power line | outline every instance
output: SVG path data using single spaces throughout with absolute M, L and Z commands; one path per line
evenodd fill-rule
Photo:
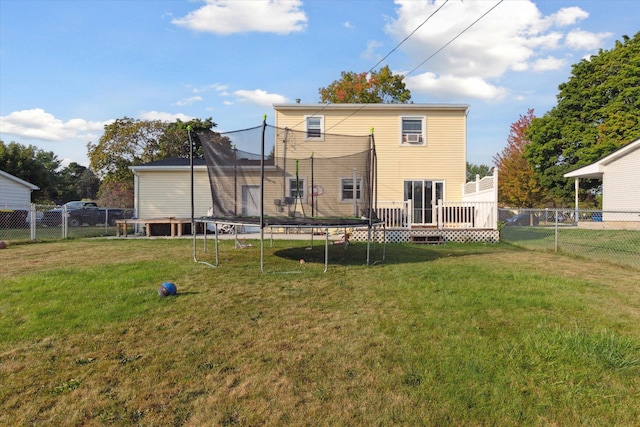
M 371 73 L 374 69 L 384 61 L 392 54 L 403 44 L 410 38 L 439 11 L 447 4 L 449 0 L 445 0 L 444 3 L 433 12 L 420 24 L 409 34 L 399 43 L 374 65 L 369 69 L 367 73 Z M 362 109 L 358 109 L 327 130 L 331 129 Z M 316 114 L 321 112 L 330 105 L 334 103 L 327 103 L 323 107 L 313 113 L 312 115 L 316 115 Z M 295 127 L 300 125 L 304 122 L 299 122 Z
M 432 17 L 450 0 L 445 0 L 443 4 L 430 15 L 417 27 L 399 43 L 388 53 L 373 66 L 369 70 L 370 73 L 373 70 L 393 53 L 405 42 L 412 36 Z
M 498 2 L 478 18 L 445 44 L 406 74 L 403 76 L 405 77 L 410 75 L 434 57 L 452 43 L 463 34 L 485 17 L 505 0 L 499 0 Z M 383 58 L 374 65 L 369 71 L 370 72 L 374 69 L 394 52 L 420 28 L 446 4 L 449 0 L 445 0 L 445 2 L 435 11 L 428 17 L 406 37 L 397 45 Z M 364 103 L 361 107 L 357 109 L 332 126 L 329 130 L 333 128 L 347 119 L 364 109 L 368 104 Z M 312 114 L 314 115 L 322 111 L 326 108 L 334 103 L 328 103 Z M 299 125 L 305 122 L 299 122 L 296 127 Z
M 458 34 L 448 42 L 419 64 L 405 75 L 405 77 L 411 74 L 427 62 L 444 49 L 473 26 L 482 19 L 489 13 L 493 10 L 505 0 L 501 0 L 497 3 L 490 9 L 482 15 Z

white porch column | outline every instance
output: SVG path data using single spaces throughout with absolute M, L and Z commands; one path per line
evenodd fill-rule
M 580 178 L 576 177 L 574 182 L 575 196 L 575 211 L 574 220 L 577 224 L 578 220 L 579 200 L 579 179 Z

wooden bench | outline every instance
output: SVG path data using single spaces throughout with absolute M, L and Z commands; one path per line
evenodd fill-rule
M 183 225 L 187 224 L 191 225 L 191 218 L 181 218 L 169 217 L 167 218 L 139 219 L 124 219 L 116 220 L 116 236 L 118 237 L 122 236 L 127 238 L 128 228 L 129 225 L 144 224 L 146 234 L 147 238 L 152 236 L 151 225 L 169 224 L 171 237 L 182 237 Z
M 439 235 L 433 235 L 429 236 L 410 236 L 410 242 L 416 244 L 441 244 L 445 243 L 443 236 Z

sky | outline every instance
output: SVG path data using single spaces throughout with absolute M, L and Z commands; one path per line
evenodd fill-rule
M 556 105 L 559 85 L 569 80 L 572 65 L 640 31 L 640 1 L 631 0 L 209 0 L 0 0 L 0 139 L 53 152 L 65 165 L 73 161 L 88 167 L 87 143 L 97 143 L 106 125 L 119 118 L 169 120 L 211 117 L 221 132 L 260 126 L 264 114 L 269 124 L 274 124 L 273 103 L 319 103 L 319 89 L 339 79 L 341 71 L 368 72 L 388 65 L 394 74 L 402 74 L 414 103 L 470 105 L 467 126 L 467 162 L 492 166 L 494 157 L 506 147 L 511 125 L 530 109 L 539 117 Z M 254 152 L 260 147 L 237 147 Z

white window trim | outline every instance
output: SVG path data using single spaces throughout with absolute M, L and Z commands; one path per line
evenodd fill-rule
M 426 146 L 426 116 L 401 116 L 399 120 L 399 136 L 400 146 Z M 420 136 L 421 141 L 417 142 L 409 142 L 405 140 L 409 139 L 403 134 L 403 122 L 405 119 L 416 120 L 420 120 L 421 122 L 422 132 Z
M 340 184 L 339 193 L 341 202 L 346 202 L 351 203 L 353 202 L 353 198 L 348 199 L 344 198 L 344 181 L 347 180 L 353 181 L 353 177 L 340 177 Z M 356 177 L 356 186 L 353 190 L 356 196 L 358 193 L 357 188 L 359 188 L 360 197 L 356 197 L 356 201 L 362 201 L 363 199 L 362 195 L 363 191 L 363 181 L 362 177 Z
M 306 115 L 304 116 L 305 120 L 305 141 L 324 141 L 324 116 L 322 115 Z M 308 134 L 309 129 L 308 124 L 308 119 L 310 118 L 315 118 L 320 119 L 320 136 L 318 137 L 309 137 Z
M 305 203 L 306 203 L 307 197 L 306 178 L 304 177 L 299 177 L 299 188 L 302 193 L 302 197 L 298 199 Z M 287 193 L 288 197 L 291 197 L 291 191 L 296 188 L 295 187 L 295 183 L 296 179 L 295 177 L 289 177 L 287 181 Z

